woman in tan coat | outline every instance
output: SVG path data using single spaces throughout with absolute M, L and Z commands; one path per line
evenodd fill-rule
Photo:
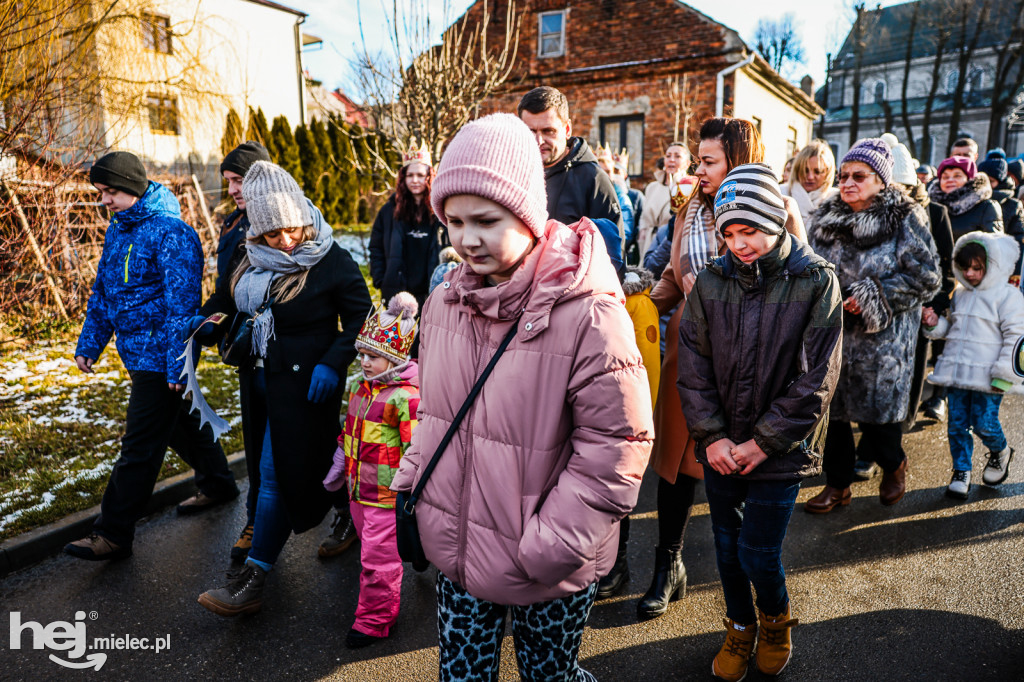
M 694 455 L 695 443 L 689 436 L 676 387 L 680 320 L 685 300 L 699 272 L 708 261 L 725 252 L 724 242 L 715 229 L 713 206 L 715 194 L 729 170 L 739 165 L 763 162 L 764 148 L 757 130 L 749 121 L 731 118 L 711 118 L 701 126 L 697 170 L 698 188 L 682 213 L 677 216 L 669 262 L 650 296 L 662 315 L 675 310 L 666 329 L 666 348 L 654 417 L 656 438 L 651 463 L 659 476 L 657 502 L 659 525 L 659 541 L 655 551 L 655 571 L 651 586 L 638 605 L 638 616 L 642 619 L 657 617 L 665 612 L 670 601 L 682 597 L 686 586 L 686 574 L 681 555 L 684 531 L 692 509 L 695 487 L 704 474 Z M 807 241 L 799 209 L 793 200 L 785 197 L 788 216 L 786 230 L 802 241 Z

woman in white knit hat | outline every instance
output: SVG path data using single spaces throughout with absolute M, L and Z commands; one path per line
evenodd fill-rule
M 243 569 L 234 573 L 225 586 L 200 595 L 199 604 L 220 615 L 229 616 L 259 611 L 264 580 L 292 532 L 300 533 L 318 526 L 332 505 L 332 496 L 321 484 L 332 464 L 340 427 L 341 378 L 356 355 L 355 338 L 372 305 L 365 282 L 352 256 L 334 242 L 332 229 L 286 171 L 270 162 L 257 161 L 245 175 L 242 189 L 250 222 L 245 254 L 228 287 L 222 287 L 206 306 L 233 315 L 257 315 L 252 334 L 252 356 L 239 367 L 241 398 L 250 483 L 259 487 L 251 549 Z

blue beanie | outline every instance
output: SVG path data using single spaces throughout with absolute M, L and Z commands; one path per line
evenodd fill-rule
M 1005 157 L 1005 152 L 1000 148 L 996 148 L 987 152 L 986 159 L 978 164 L 978 170 L 1001 183 L 1006 180 L 1008 172 L 1008 164 Z
M 1024 180 L 1024 162 L 1020 159 L 1015 159 L 1007 163 L 1008 171 L 1016 180 L 1019 186 Z

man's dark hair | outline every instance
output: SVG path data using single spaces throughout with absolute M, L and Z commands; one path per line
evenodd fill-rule
M 524 110 L 533 114 L 539 114 L 553 108 L 562 122 L 569 122 L 569 109 L 566 97 L 557 89 L 547 86 L 539 86 L 525 94 L 518 104 L 517 115 L 521 116 Z
M 958 251 L 954 258 L 954 262 L 963 270 L 970 268 L 974 263 L 979 262 L 987 268 L 987 253 L 983 245 L 977 242 L 968 242 Z

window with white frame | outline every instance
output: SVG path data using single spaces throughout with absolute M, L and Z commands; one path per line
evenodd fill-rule
M 565 10 L 539 13 L 538 46 L 538 57 L 557 57 L 565 54 Z

